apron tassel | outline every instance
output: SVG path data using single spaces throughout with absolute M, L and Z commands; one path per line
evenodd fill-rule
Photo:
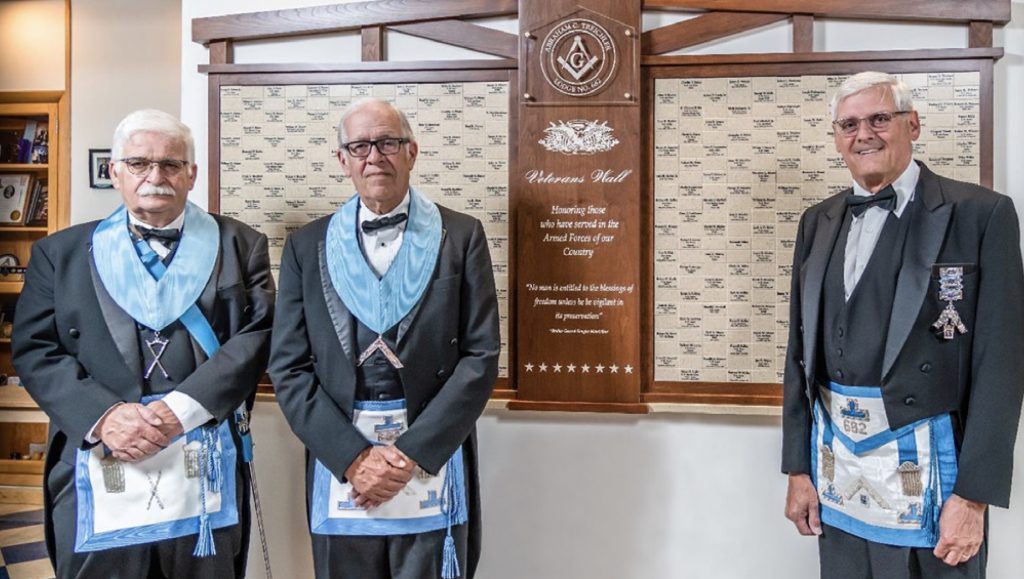
M 447 527 L 447 534 L 443 545 L 441 579 L 454 579 L 461 575 L 458 562 L 456 546 L 451 530 L 452 526 L 462 517 L 462 513 L 465 508 L 465 496 L 461 491 L 463 485 L 459 485 L 455 481 L 465 478 L 461 468 L 461 461 L 448 460 L 442 492 L 443 500 L 442 508 L 446 517 Z
M 211 486 L 215 484 L 219 487 L 219 477 L 220 451 L 214 452 L 216 439 L 204 428 L 204 454 L 206 458 L 204 466 L 205 473 L 199 473 L 201 515 L 199 519 L 199 529 L 196 547 L 193 552 L 194 557 L 206 557 L 216 554 L 211 523 L 207 503 L 207 493 Z M 213 459 L 216 453 L 216 460 Z
M 216 430 L 212 428 L 204 428 L 204 443 L 206 452 L 204 453 L 208 458 L 207 471 L 210 491 L 217 493 L 221 492 L 222 470 L 222 455 L 217 443 L 218 439 Z
M 455 542 L 451 534 L 450 526 L 444 542 L 441 575 L 442 579 L 454 579 L 460 576 L 460 572 L 455 544 Z
M 943 498 L 942 493 L 937 451 L 938 446 L 934 423 L 930 421 L 928 425 L 930 449 L 932 453 L 929 468 L 929 485 L 924 498 L 927 511 L 923 514 L 926 518 L 925 523 L 931 545 L 937 545 L 940 531 L 939 526 Z
M 931 544 L 937 544 L 940 510 L 939 506 L 936 502 L 933 490 L 930 488 L 925 492 L 924 502 L 927 510 L 924 514 L 924 524 Z
M 194 557 L 207 557 L 216 554 L 212 529 L 208 515 L 205 511 L 200 517 L 200 523 L 199 534 L 196 546 L 193 553 Z

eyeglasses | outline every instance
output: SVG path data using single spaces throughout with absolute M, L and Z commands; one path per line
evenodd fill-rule
M 123 162 L 131 174 L 137 176 L 145 176 L 149 174 L 153 166 L 158 166 L 163 175 L 173 177 L 179 174 L 190 163 L 186 160 L 168 159 L 152 160 L 144 158 L 132 157 L 117 160 Z
M 848 137 L 857 134 L 862 121 L 867 121 L 870 128 L 874 131 L 883 131 L 887 129 L 895 116 L 904 114 L 908 114 L 912 111 L 896 111 L 892 112 L 878 112 L 866 117 L 849 117 L 836 120 L 832 123 L 841 134 Z
M 409 138 L 397 138 L 387 137 L 375 140 L 369 140 L 351 141 L 341 145 L 347 152 L 350 156 L 358 158 L 365 158 L 370 155 L 372 146 L 376 148 L 381 155 L 393 155 L 399 152 L 403 144 L 410 142 Z

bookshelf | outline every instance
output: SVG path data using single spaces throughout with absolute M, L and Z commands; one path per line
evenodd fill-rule
M 62 218 L 66 213 L 60 167 L 69 161 L 61 158 L 61 130 L 68 122 L 60 117 L 59 102 L 64 93 L 56 92 L 0 92 L 0 313 L 2 317 L 0 324 L 0 502 L 41 503 L 43 462 L 39 445 L 46 442 L 47 420 L 23 388 L 13 384 L 14 371 L 11 361 L 10 325 L 17 300 L 23 287 L 23 275 L 17 270 L 9 270 L 5 266 L 23 267 L 28 265 L 32 243 L 66 225 Z M 17 150 L 12 151 L 11 142 L 20 130 Z M 46 204 L 45 217 L 39 206 L 45 194 Z

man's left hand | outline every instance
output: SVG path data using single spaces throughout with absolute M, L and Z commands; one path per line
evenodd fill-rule
M 933 552 L 935 556 L 952 567 L 965 562 L 978 553 L 984 538 L 984 519 L 987 505 L 962 498 L 954 494 L 943 504 L 939 524 L 940 535 L 938 543 Z
M 161 419 L 162 423 L 158 428 L 168 439 L 172 439 L 177 436 L 183 434 L 184 430 L 182 425 L 178 418 L 163 400 L 156 400 L 146 405 L 146 407 L 153 411 Z

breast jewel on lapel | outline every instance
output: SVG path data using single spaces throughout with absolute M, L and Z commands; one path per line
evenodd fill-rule
M 942 337 L 946 340 L 953 340 L 957 331 L 961 334 L 965 334 L 967 329 L 954 305 L 955 300 L 960 302 L 963 298 L 963 267 L 958 266 L 954 267 L 939 267 L 940 279 L 939 299 L 946 302 L 946 306 L 937 320 L 933 323 L 932 327 L 937 330 L 941 330 Z

